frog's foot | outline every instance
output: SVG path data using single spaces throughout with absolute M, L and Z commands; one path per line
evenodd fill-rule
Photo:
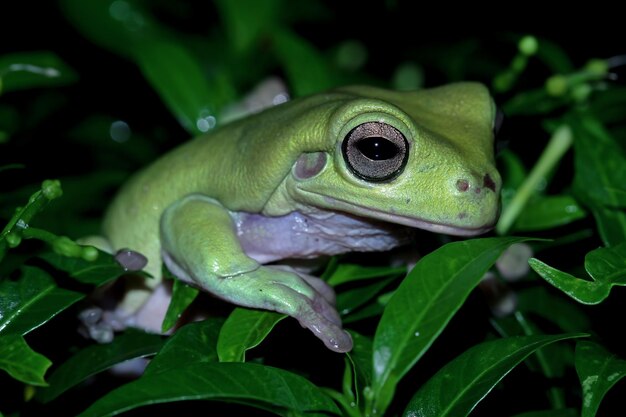
M 353 344 L 352 338 L 349 333 L 342 329 L 339 316 L 334 307 L 331 307 L 325 299 L 318 294 L 313 300 L 306 300 L 309 304 L 310 308 L 306 309 L 296 316 L 294 316 L 302 326 L 309 329 L 317 337 L 322 340 L 328 349 L 341 353 L 351 351 Z
M 325 299 L 330 305 L 335 306 L 336 304 L 336 297 L 335 292 L 332 287 L 323 280 L 315 276 L 298 271 L 291 266 L 283 265 L 273 265 L 269 267 L 282 270 L 288 271 L 299 276 L 301 278 L 311 287 Z
M 79 312 L 78 318 L 81 323 L 81 325 L 78 330 L 84 336 L 102 344 L 111 342 L 114 337 L 114 326 L 104 320 L 105 312 L 101 307 L 93 306 Z
M 234 276 L 221 278 L 205 287 L 205 288 L 219 297 L 243 306 L 271 310 L 286 314 L 297 319 L 302 326 L 309 329 L 330 349 L 337 352 L 346 352 L 352 349 L 352 340 L 350 335 L 342 329 L 340 317 L 335 308 L 327 299 L 328 294 L 324 295 L 311 285 L 299 275 L 281 268 L 261 266 L 255 270 Z M 324 292 L 333 291 L 324 282 Z M 312 280 L 317 287 L 320 280 Z

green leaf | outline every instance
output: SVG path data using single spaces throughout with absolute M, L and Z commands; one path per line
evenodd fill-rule
M 578 341 L 576 348 L 575 359 L 576 369 L 581 383 L 583 394 L 582 417 L 591 417 L 595 416 L 603 398 L 608 391 L 620 380 L 626 375 L 626 361 L 615 356 L 607 351 L 601 346 L 595 343 L 587 341 Z
M 326 62 L 316 49 L 309 43 L 295 34 L 285 29 L 281 30 L 276 30 L 273 35 L 274 47 L 278 58 L 286 74 L 293 92 L 296 97 L 314 93 L 332 87 L 333 83 L 331 73 Z
M 259 403 L 266 407 L 291 410 L 295 413 L 303 413 L 309 411 L 325 412 L 339 414 L 339 410 L 328 396 L 320 389 L 304 378 L 280 369 L 249 363 L 196 363 L 189 365 L 157 373 L 147 375 L 114 390 L 98 400 L 78 417 L 101 417 L 112 416 L 144 405 L 187 400 L 211 400 L 230 401 L 255 405 Z
M 170 41 L 155 41 L 143 42 L 135 48 L 134 53 L 136 60 L 144 75 L 182 126 L 192 135 L 204 134 L 216 125 L 216 112 L 217 106 L 215 89 L 212 90 L 196 59 L 181 45 Z
M 232 45 L 237 52 L 244 53 L 250 50 L 263 34 L 278 25 L 277 19 L 278 15 L 276 11 L 282 8 L 282 0 L 267 0 L 263 1 L 251 0 L 241 0 L 236 2 L 225 0 L 218 0 L 216 5 L 224 23 Z
M 38 87 L 42 87 L 64 85 L 75 81 L 77 77 L 73 70 L 68 66 L 55 54 L 51 52 L 43 51 L 39 52 L 16 53 L 0 56 L 0 94 L 4 92 L 20 90 Z
M 584 201 L 593 205 L 607 206 L 611 208 L 626 207 L 626 191 L 624 187 L 626 183 L 626 158 L 623 151 L 616 141 L 600 122 L 587 113 L 579 113 L 569 119 L 574 135 L 575 165 L 574 190 Z
M 42 355 L 32 350 L 26 343 L 23 337 L 18 334 L 9 334 L 0 336 L 0 369 L 4 370 L 15 379 L 27 384 L 39 386 L 46 386 L 47 384 L 44 378 L 47 369 L 51 366 L 52 362 Z
M 82 283 L 92 285 L 101 286 L 127 273 L 119 264 L 112 255 L 99 250 L 98 258 L 93 261 L 87 261 L 80 258 L 63 256 L 50 251 L 39 256 L 41 258 L 54 267 L 59 270 L 67 272 L 70 277 Z
M 174 326 L 187 308 L 195 299 L 199 293 L 198 289 L 190 286 L 175 278 L 174 280 L 171 300 L 162 324 L 162 332 L 166 332 Z
M 551 267 L 535 258 L 529 260 L 530 266 L 545 280 L 577 301 L 584 304 L 598 304 L 608 297 L 611 288 L 615 285 L 626 286 L 626 242 L 611 248 L 600 248 L 588 253 L 585 258 L 585 269 L 593 280 L 581 279 Z
M 456 417 L 467 416 L 482 399 L 490 392 L 493 387 L 517 365 L 536 350 L 551 343 L 558 341 L 581 336 L 581 334 L 552 336 L 540 335 L 505 338 L 482 343 L 471 348 L 456 358 L 445 366 L 417 391 L 411 400 L 403 415 L 414 417 Z
M 51 277 L 44 271 L 36 267 L 22 266 L 23 275 L 15 282 L 10 280 L 0 281 L 0 332 L 4 334 L 15 334 L 24 335 L 42 325 L 77 301 L 85 297 L 85 295 L 77 292 L 59 288 Z
M 391 400 L 398 382 L 427 350 L 463 303 L 472 290 L 505 249 L 512 244 L 527 240 L 523 238 L 507 237 L 478 239 L 449 243 L 421 259 L 397 289 L 386 307 L 375 334 L 373 361 L 374 377 L 372 386 L 376 400 L 375 409 L 382 415 Z
M 67 18 L 87 37 L 93 41 L 116 52 L 134 60 L 141 69 L 144 75 L 182 126 L 190 133 L 194 135 L 206 132 L 215 125 L 215 116 L 220 106 L 233 99 L 233 90 L 223 72 L 214 76 L 219 82 L 210 83 L 207 77 L 195 58 L 183 45 L 179 43 L 169 29 L 159 26 L 156 20 L 141 7 L 141 3 L 135 2 L 104 0 L 93 0 L 88 3 L 78 0 L 63 0 L 62 6 Z
M 519 311 L 535 314 L 544 319 L 553 322 L 562 330 L 566 332 L 571 332 L 588 331 L 592 327 L 589 318 L 579 309 L 577 304 L 566 298 L 549 293 L 543 286 L 539 286 L 521 290 L 517 292 L 518 306 Z
M 87 2 L 80 0 L 61 0 L 61 8 L 66 18 L 87 38 L 95 43 L 121 55 L 130 56 L 136 44 L 144 39 L 158 38 L 163 35 L 161 28 L 157 26 L 150 16 L 140 7 L 139 2 L 107 0 L 91 0 Z
M 585 217 L 586 213 L 571 196 L 565 195 L 557 195 L 553 196 L 541 196 L 529 201 L 515 222 L 514 227 L 514 231 L 531 231 L 542 230 L 560 226 L 567 224 Z
M 536 356 L 526 361 L 526 364 L 532 372 L 541 372 L 545 378 L 549 379 L 562 378 L 566 370 L 573 366 L 574 358 L 573 350 L 569 345 L 559 344 L 554 344 L 541 348 L 536 352 Z M 503 337 L 519 336 L 534 336 L 543 334 L 537 325 L 520 311 L 517 311 L 513 316 L 509 316 L 496 319 L 491 322 L 494 326 Z M 563 389 L 557 386 L 552 386 L 546 389 L 546 394 L 553 408 L 559 408 L 564 407 L 565 402 Z
M 127 360 L 153 355 L 163 346 L 164 342 L 162 335 L 149 334 L 135 330 L 128 330 L 124 333 L 116 336 L 111 343 L 103 344 L 96 344 L 79 351 L 58 367 L 48 378 L 50 387 L 42 391 L 40 399 L 44 402 L 49 402 L 73 387 L 79 384 L 91 376 L 110 368 L 115 365 Z
M 327 281 L 329 285 L 334 286 L 355 281 L 377 278 L 380 278 L 392 275 L 401 275 L 405 274 L 407 270 L 406 266 L 398 267 L 384 266 L 380 267 L 374 266 L 364 266 L 356 264 L 342 263 L 344 264 L 339 264 Z
M 224 320 L 214 318 L 187 324 L 176 331 L 168 340 L 148 366 L 144 374 L 147 375 L 175 369 L 195 363 L 218 362 L 218 357 L 216 348 L 219 331 Z
M 377 316 L 381 316 L 387 303 L 390 293 L 386 293 L 376 298 L 376 300 L 350 313 L 346 316 L 342 318 L 343 323 L 346 324 L 355 322 Z
M 393 278 L 387 278 L 368 285 L 359 286 L 359 287 L 338 293 L 336 303 L 338 311 L 343 315 L 349 314 L 368 302 L 375 297 L 388 285 L 395 279 Z
M 245 353 L 246 351 L 259 345 L 271 331 L 277 323 L 287 317 L 286 315 L 273 312 L 247 309 L 238 307 L 234 309 L 225 322 L 220 332 L 217 345 L 217 351 L 221 362 L 241 362 L 245 361 Z
M 622 242 L 626 241 L 626 212 L 622 209 L 613 209 L 596 205 L 592 205 L 590 208 L 593 214 L 597 224 L 597 228 L 603 242 L 607 246 L 615 246 Z

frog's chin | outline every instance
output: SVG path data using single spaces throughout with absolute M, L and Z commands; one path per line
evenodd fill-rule
M 468 237 L 483 234 L 494 228 L 496 216 L 493 222 L 478 226 L 461 226 L 449 224 L 433 222 L 421 218 L 383 211 L 374 209 L 350 202 L 341 199 L 329 197 L 324 197 L 325 202 L 328 203 L 336 209 L 361 217 L 384 221 L 390 223 L 398 224 L 442 234 Z

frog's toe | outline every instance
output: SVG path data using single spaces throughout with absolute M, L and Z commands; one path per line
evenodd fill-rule
M 349 333 L 342 329 L 341 324 L 327 318 L 328 311 L 324 311 L 324 315 L 316 311 L 318 307 L 313 302 L 313 314 L 304 314 L 296 317 L 302 326 L 307 328 L 313 332 L 325 345 L 330 350 L 341 353 L 347 352 L 351 350 L 353 345 L 352 339 Z M 338 315 L 334 312 L 337 318 L 338 320 Z

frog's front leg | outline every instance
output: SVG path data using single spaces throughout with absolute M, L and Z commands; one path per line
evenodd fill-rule
M 352 348 L 351 336 L 342 329 L 339 317 L 334 307 L 329 301 L 328 293 L 322 294 L 293 271 L 262 265 L 245 254 L 236 235 L 234 223 L 228 211 L 218 202 L 206 196 L 194 194 L 175 202 L 163 214 L 161 221 L 161 240 L 163 257 L 166 264 L 177 277 L 189 283 L 200 287 L 221 298 L 242 306 L 276 311 L 296 318 L 302 326 L 307 327 L 333 351 L 346 352 Z

